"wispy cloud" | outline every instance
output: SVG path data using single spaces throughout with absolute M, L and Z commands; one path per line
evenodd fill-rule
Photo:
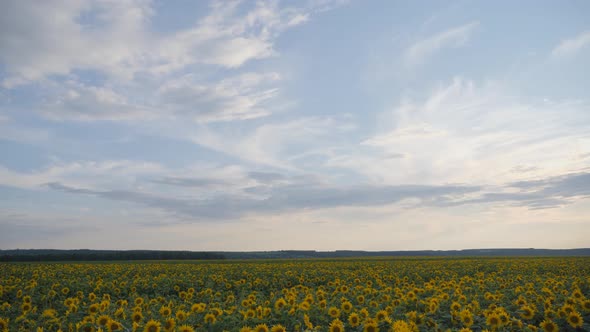
M 191 118 L 200 122 L 225 121 L 243 119 L 251 119 L 270 115 L 272 111 L 268 105 L 277 95 L 278 89 L 272 86 L 281 76 L 277 73 L 249 73 L 226 79 L 214 84 L 206 84 L 195 81 L 191 75 L 167 82 L 158 89 L 156 107 L 163 110 L 165 114 Z
M 11 3 L 0 13 L 0 29 L 0 60 L 7 74 L 2 84 L 8 88 L 34 82 L 41 84 L 48 96 L 32 109 L 49 119 L 63 121 L 142 121 L 176 118 L 201 122 L 230 121 L 260 118 L 282 109 L 289 102 L 278 101 L 280 72 L 259 70 L 242 72 L 234 71 L 250 61 L 277 55 L 273 48 L 274 42 L 281 33 L 307 21 L 310 14 L 320 11 L 329 4 L 336 5 L 331 0 L 294 7 L 283 6 L 274 1 L 244 2 L 213 2 L 209 7 L 209 12 L 188 28 L 164 34 L 156 34 L 150 28 L 150 18 L 155 14 L 150 1 L 122 2 L 113 8 L 91 0 L 75 3 L 61 3 L 49 8 L 18 2 Z M 89 71 L 98 76 L 105 77 L 106 84 L 78 79 L 78 71 Z M 213 72 L 221 67 L 229 71 L 224 75 L 204 75 L 200 72 Z M 53 20 L 44 15 L 49 10 L 62 20 Z M 31 43 L 20 43 L 15 40 L 31 40 Z M 55 36 L 60 36 L 60 42 L 54 42 Z M 86 21 L 85 17 L 97 18 Z
M 242 217 L 249 214 L 272 214 L 310 209 L 321 209 L 348 206 L 377 206 L 395 203 L 408 198 L 416 198 L 427 201 L 439 200 L 448 195 L 459 195 L 479 190 L 475 187 L 461 186 L 421 186 L 417 185 L 395 186 L 349 186 L 311 185 L 301 186 L 294 184 L 269 187 L 264 198 L 255 198 L 242 195 L 222 195 L 207 199 L 170 197 L 142 192 L 123 190 L 98 190 L 73 187 L 59 183 L 49 183 L 48 188 L 74 194 L 91 195 L 111 200 L 135 203 L 162 209 L 171 213 L 190 218 L 195 221 L 207 221 L 224 220 Z
M 572 157 L 581 154 L 579 142 L 587 142 L 589 129 L 587 112 L 589 105 L 574 101 L 550 102 L 515 96 L 500 82 L 489 82 L 485 84 L 476 84 L 472 81 L 457 77 L 450 82 L 435 89 L 423 99 L 407 98 L 379 118 L 380 130 L 362 141 L 359 148 L 332 156 L 325 166 L 348 169 L 363 174 L 376 183 L 396 184 L 410 181 L 414 183 L 429 184 L 443 181 L 449 183 L 468 182 L 499 184 L 523 177 L 522 173 L 514 172 L 514 167 L 524 164 L 536 166 L 528 169 L 527 176 L 548 176 L 552 174 L 570 172 L 582 169 L 587 164 L 581 159 Z M 391 158 L 392 154 L 396 156 L 401 154 L 404 158 Z
M 479 22 L 473 22 L 448 29 L 416 42 L 404 51 L 404 59 L 407 64 L 414 65 L 419 64 L 426 61 L 428 57 L 445 48 L 455 48 L 460 47 L 466 44 L 471 36 L 474 30 L 479 26 Z
M 211 65 L 229 68 L 237 68 L 252 60 L 266 58 L 276 54 L 273 48 L 274 40 L 285 30 L 306 22 L 310 14 L 324 7 L 316 5 L 293 7 L 281 7 L 276 1 L 260 1 L 252 5 L 240 1 L 214 2 L 210 7 L 210 12 L 192 27 L 169 34 L 154 34 L 150 29 L 150 19 L 155 13 L 151 1 L 121 1 L 115 5 L 91 0 L 36 4 L 16 1 L 4 6 L 0 18 L 0 60 L 11 75 L 2 82 L 6 88 L 45 78 L 53 74 L 65 75 L 77 70 L 95 70 L 114 77 L 118 80 L 131 80 L 139 73 L 166 74 L 193 65 Z M 84 17 L 91 17 L 96 20 L 84 21 Z M 54 16 L 49 17 L 46 12 L 53 12 Z M 51 17 L 61 17 L 57 21 Z
M 552 51 L 552 55 L 558 57 L 570 56 L 575 54 L 590 45 L 590 31 L 585 31 L 571 38 L 565 39 L 560 42 Z
M 113 160 L 111 161 L 82 161 L 66 163 L 56 163 L 35 171 L 21 172 L 0 166 L 0 185 L 29 189 L 36 189 L 48 182 L 65 181 L 78 185 L 90 185 L 94 186 L 102 184 L 108 186 L 125 183 L 132 184 L 135 179 L 143 175 L 155 175 L 159 174 L 163 171 L 163 167 L 156 163 L 122 160 Z
M 318 210 L 342 207 L 360 207 L 383 206 L 397 203 L 414 198 L 421 207 L 434 206 L 459 206 L 463 205 L 508 203 L 533 209 L 557 208 L 590 196 L 590 173 L 574 173 L 530 181 L 511 183 L 490 189 L 484 186 L 464 185 L 358 185 L 346 186 L 323 183 L 299 182 L 291 178 L 288 182 L 270 184 L 263 182 L 257 187 L 245 188 L 243 192 L 228 193 L 224 191 L 205 199 L 196 197 L 181 197 L 128 190 L 99 190 L 75 187 L 55 182 L 46 185 L 51 189 L 73 194 L 90 195 L 112 200 L 139 204 L 158 209 L 195 221 L 206 221 L 225 220 L 244 217 L 248 215 L 268 215 L 306 210 Z M 165 184 L 184 186 L 200 186 L 204 183 L 209 185 L 205 179 L 178 179 Z M 260 174 L 256 174 L 254 178 L 260 178 Z M 247 195 L 255 192 L 256 196 Z M 269 178 L 266 173 L 263 178 Z M 273 173 L 272 178 L 278 178 Z
M 194 143 L 250 163 L 292 170 L 297 168 L 289 157 L 307 152 L 311 143 L 317 149 L 328 149 L 337 143 L 331 140 L 336 137 L 341 137 L 355 129 L 355 125 L 348 119 L 337 117 L 304 117 L 286 121 L 267 122 L 250 130 L 235 131 L 231 127 L 213 130 L 208 127 L 201 127 L 199 131 L 189 136 Z

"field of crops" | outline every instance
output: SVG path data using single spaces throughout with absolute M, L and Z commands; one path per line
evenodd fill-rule
M 64 263 L 0 264 L 0 331 L 270 331 L 548 331 L 590 331 L 590 258 L 534 258 L 426 259 L 388 259 L 285 261 L 96 263 Z

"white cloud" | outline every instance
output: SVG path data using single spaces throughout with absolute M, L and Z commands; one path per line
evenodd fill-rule
M 429 57 L 441 49 L 453 47 L 456 48 L 464 45 L 469 39 L 474 30 L 479 24 L 479 22 L 473 22 L 460 26 L 454 27 L 416 42 L 404 51 L 404 59 L 407 64 L 412 65 L 418 64 L 424 62 Z
M 309 117 L 288 121 L 263 124 L 252 130 L 246 131 L 223 130 L 213 131 L 206 127 L 202 127 L 194 134 L 189 135 L 193 142 L 211 149 L 221 152 L 250 163 L 270 166 L 288 170 L 296 170 L 292 157 L 309 151 L 310 145 L 315 150 L 320 149 L 326 152 L 331 147 L 338 144 L 335 138 L 344 133 L 349 132 L 355 128 L 349 121 L 338 118 L 322 117 Z
M 366 176 L 374 182 L 395 184 L 406 183 L 436 184 L 445 183 L 469 183 L 496 184 L 517 180 L 523 177 L 548 176 L 578 171 L 587 166 L 584 160 L 579 158 L 580 146 L 590 144 L 590 122 L 587 104 L 576 102 L 545 103 L 510 95 L 498 82 L 479 86 L 468 80 L 457 78 L 448 85 L 435 90 L 430 96 L 421 101 L 409 100 L 402 103 L 380 119 L 381 131 L 361 142 L 360 147 L 332 157 L 325 165 L 329 167 L 350 169 Z M 524 165 L 536 165 L 535 169 L 529 168 L 526 174 L 514 172 L 515 166 Z
M 41 79 L 53 74 L 68 74 L 77 69 L 95 70 L 113 76 L 118 80 L 131 80 L 136 73 L 164 74 L 195 64 L 216 65 L 231 68 L 240 67 L 250 60 L 265 58 L 277 54 L 273 49 L 273 42 L 284 30 L 305 22 L 313 11 L 317 10 L 314 6 L 281 8 L 276 1 L 258 1 L 254 5 L 240 1 L 226 2 L 213 2 L 207 15 L 190 28 L 161 35 L 150 31 L 150 18 L 155 14 L 148 0 L 107 1 L 84 0 L 80 1 L 45 1 L 41 3 L 10 1 L 4 4 L 0 17 L 0 62 L 5 65 L 10 76 L 3 81 L 5 88 Z
M 167 82 L 160 87 L 157 92 L 157 107 L 169 112 L 169 115 L 187 116 L 200 122 L 223 121 L 242 119 L 250 119 L 270 115 L 272 110 L 266 105 L 275 98 L 279 90 L 271 85 L 281 78 L 278 73 L 247 73 L 234 77 L 224 79 L 214 84 L 204 84 L 194 80 L 193 75 L 188 75 L 181 78 Z
M 130 76 L 138 53 L 145 41 L 144 28 L 147 20 L 152 13 L 147 1 L 135 0 L 112 2 L 101 2 L 89 1 L 45 1 L 38 3 L 11 1 L 4 3 L 0 18 L 0 60 L 12 76 L 4 80 L 3 85 L 8 87 L 40 79 L 52 74 L 66 74 L 75 69 L 94 69 L 121 76 Z M 97 21 L 92 25 L 86 24 L 79 19 L 89 14 Z
M 27 172 L 21 172 L 13 170 L 0 166 L 0 184 L 19 188 L 32 189 L 37 189 L 46 184 L 52 182 L 65 182 L 73 185 L 94 187 L 99 186 L 114 186 L 133 185 L 136 178 L 141 176 L 162 174 L 164 170 L 162 166 L 156 163 L 121 160 L 113 160 L 111 161 L 83 161 L 67 163 L 54 163 L 54 164 L 39 170 Z
M 590 45 L 590 31 L 585 31 L 572 38 L 562 40 L 552 51 L 552 55 L 560 57 L 573 55 L 589 45 Z
M 2 83 L 6 88 L 34 81 L 44 81 L 43 87 L 49 96 L 33 109 L 49 119 L 64 121 L 86 121 L 107 120 L 111 121 L 148 120 L 171 118 L 193 119 L 200 122 L 241 120 L 263 117 L 284 107 L 275 102 L 278 92 L 277 81 L 281 78 L 278 73 L 251 72 L 234 76 L 233 71 L 223 76 L 200 74 L 209 70 L 209 66 L 219 66 L 234 69 L 252 60 L 276 55 L 273 46 L 275 39 L 285 30 L 306 22 L 311 14 L 325 7 L 328 3 L 310 4 L 299 7 L 285 7 L 275 1 L 261 1 L 253 3 L 239 1 L 211 3 L 207 14 L 187 29 L 161 34 L 150 30 L 150 18 L 156 14 L 147 0 L 129 0 L 110 4 L 93 0 L 76 2 L 44 2 L 40 5 L 17 1 L 9 2 L 0 14 L 0 64 L 4 64 L 8 75 Z M 90 70 L 106 76 L 106 82 L 98 83 L 78 81 L 76 70 Z
M 72 81 L 68 81 L 55 92 L 52 100 L 47 100 L 40 106 L 39 110 L 43 116 L 54 120 L 67 121 L 121 120 L 141 119 L 146 120 L 155 118 L 158 115 L 154 109 L 144 105 L 137 105 L 128 101 L 128 98 L 116 92 L 112 88 L 104 86 L 99 87 L 93 86 L 88 86 L 78 82 Z

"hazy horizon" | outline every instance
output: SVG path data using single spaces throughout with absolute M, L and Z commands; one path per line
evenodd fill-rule
M 347 250 L 383 251 L 540 248 L 545 249 L 590 248 L 590 75 L 590 1 L 436 2 L 318 0 L 296 1 L 203 1 L 173 2 L 158 0 L 8 1 L 2 2 L 0 13 L 0 248 L 231 251 L 314 250 L 322 251 Z

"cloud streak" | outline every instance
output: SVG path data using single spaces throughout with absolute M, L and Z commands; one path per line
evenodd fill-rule
M 135 203 L 161 209 L 177 215 L 189 218 L 194 221 L 208 221 L 238 218 L 251 214 L 273 214 L 297 211 L 333 208 L 347 206 L 377 206 L 395 203 L 408 198 L 416 198 L 426 201 L 440 199 L 448 195 L 459 195 L 478 190 L 478 188 L 462 186 L 421 186 L 417 185 L 395 186 L 371 186 L 367 185 L 346 187 L 321 185 L 289 185 L 272 187 L 265 191 L 263 198 L 254 198 L 243 195 L 222 195 L 206 199 L 193 198 L 195 199 L 163 197 L 151 194 L 133 191 L 111 190 L 97 190 L 73 187 L 58 183 L 48 183 L 47 188 L 73 194 L 90 195 L 112 200 Z
M 483 186 L 449 185 L 399 185 L 395 186 L 373 185 L 336 186 L 318 183 L 314 184 L 306 183 L 302 185 L 296 182 L 268 186 L 264 183 L 257 187 L 246 188 L 246 192 L 254 192 L 259 195 L 254 197 L 239 193 L 230 194 L 224 193 L 207 198 L 189 198 L 167 197 L 142 192 L 121 190 L 98 190 L 72 187 L 61 183 L 47 183 L 50 189 L 73 194 L 91 195 L 111 200 L 134 203 L 160 209 L 193 221 L 206 221 L 235 219 L 251 215 L 273 215 L 298 211 L 317 210 L 345 207 L 365 207 L 391 205 L 409 199 L 418 199 L 420 206 L 454 206 L 478 204 L 495 204 L 501 202 L 506 202 L 531 209 L 554 208 L 569 204 L 576 199 L 584 199 L 590 197 L 590 173 L 575 173 L 545 179 L 507 184 L 500 192 L 491 192 Z M 184 186 L 198 186 L 211 184 L 201 179 L 178 179 L 165 184 Z M 519 191 L 506 192 L 517 187 Z M 267 173 L 262 178 L 268 179 Z M 273 180 L 278 177 L 272 174 Z M 255 178 L 261 178 L 256 173 Z
M 565 39 L 560 42 L 552 51 L 552 55 L 556 57 L 561 57 L 572 56 L 590 45 L 590 31 L 585 31 L 571 38 Z
M 404 58 L 407 64 L 412 65 L 416 65 L 422 63 L 439 51 L 446 48 L 457 48 L 466 44 L 470 38 L 474 30 L 479 26 L 479 22 L 475 21 L 459 26 L 448 29 L 416 42 L 406 49 L 404 53 Z

